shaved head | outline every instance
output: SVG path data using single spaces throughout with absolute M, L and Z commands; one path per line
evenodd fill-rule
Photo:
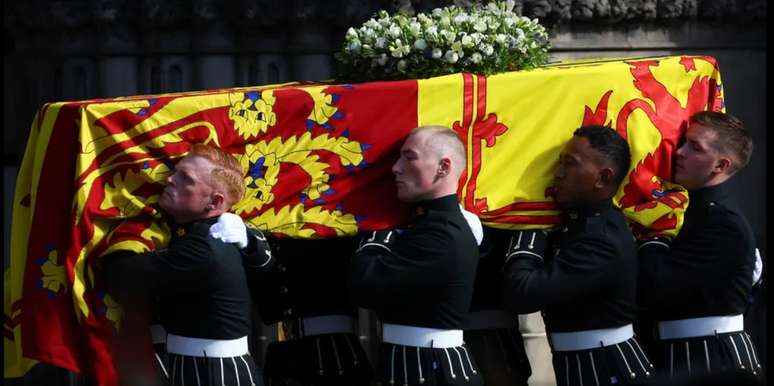
M 446 157 L 451 158 L 453 170 L 452 174 L 458 179 L 466 165 L 466 154 L 464 145 L 455 131 L 448 127 L 436 125 L 416 127 L 410 134 L 410 136 L 421 135 L 423 139 L 436 156 L 440 159 Z

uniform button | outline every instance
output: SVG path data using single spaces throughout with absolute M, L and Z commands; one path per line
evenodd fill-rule
M 287 286 L 281 286 L 280 289 L 280 293 L 282 294 L 286 294 L 290 291 L 289 290 Z
M 292 308 L 288 308 L 283 311 L 283 314 L 288 317 L 292 315 L 293 314 L 293 310 Z

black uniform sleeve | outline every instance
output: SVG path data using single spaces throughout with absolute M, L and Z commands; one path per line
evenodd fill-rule
M 539 259 L 526 256 L 511 259 L 503 269 L 503 294 L 504 303 L 509 310 L 519 313 L 531 313 L 559 303 L 570 303 L 575 299 L 579 299 L 602 289 L 612 281 L 612 263 L 617 253 L 613 245 L 598 237 L 588 237 L 569 248 L 562 250 L 553 259 L 547 258 L 545 265 Z
M 649 243 L 642 246 L 638 252 L 640 273 L 639 282 L 640 286 L 639 291 L 642 304 L 645 308 L 665 308 L 678 307 L 688 295 L 702 289 L 706 290 L 729 285 L 730 279 L 736 275 L 736 271 L 740 265 L 740 258 L 745 258 L 740 248 L 746 237 L 744 231 L 719 215 L 707 216 L 701 231 L 679 236 L 679 242 L 673 243 L 672 247 L 659 243 Z
M 272 268 L 276 261 L 273 257 L 266 237 L 258 230 L 247 227 L 248 237 L 248 246 L 240 250 L 244 267 L 247 273 L 255 273 L 266 272 Z
M 378 310 L 382 308 L 403 305 L 413 297 L 419 295 L 431 297 L 435 295 L 427 291 L 437 291 L 438 286 L 432 282 L 436 269 L 443 269 L 443 257 L 447 247 L 453 244 L 450 233 L 444 230 L 443 226 L 456 226 L 453 224 L 439 221 L 428 225 L 410 229 L 400 235 L 388 246 L 376 245 L 360 249 L 353 258 L 350 267 L 349 292 L 351 300 L 358 306 Z
M 103 257 L 103 277 L 108 289 L 120 293 L 119 297 L 131 297 L 130 293 L 135 291 L 145 297 L 150 293 L 156 293 L 162 291 L 169 294 L 184 293 L 190 288 L 194 288 L 206 277 L 211 260 L 213 256 L 213 251 L 207 241 L 207 235 L 189 234 L 183 239 L 177 242 L 170 248 L 163 250 L 137 254 L 125 251 L 115 252 Z

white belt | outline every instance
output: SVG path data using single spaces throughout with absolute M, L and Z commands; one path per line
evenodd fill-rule
M 620 327 L 570 332 L 550 333 L 550 337 L 554 351 L 571 351 L 584 350 L 619 344 L 633 337 L 633 328 L 631 324 Z
M 457 347 L 463 345 L 463 330 L 449 330 L 410 326 L 384 323 L 383 328 L 383 341 L 389 343 L 407 346 L 443 348 Z
M 340 333 L 354 333 L 354 318 L 347 315 L 323 315 L 325 316 L 308 317 L 300 318 L 303 327 L 302 334 L 304 336 L 309 336 L 325 334 Z
M 179 336 L 172 334 L 167 334 L 167 351 L 170 353 L 196 357 L 209 357 L 224 358 L 240 356 L 249 354 L 247 336 L 231 340 L 219 340 Z
M 469 314 L 465 328 L 465 330 L 479 330 L 486 329 L 509 328 L 515 328 L 517 325 L 518 317 L 516 314 L 501 310 L 486 310 L 484 311 L 476 311 Z
M 167 332 L 161 324 L 155 324 L 150 326 L 151 337 L 152 339 L 152 343 L 155 344 L 165 343 L 167 336 Z
M 718 316 L 665 321 L 658 322 L 659 338 L 663 340 L 666 339 L 673 339 L 715 335 L 716 334 L 743 331 L 744 327 L 743 314 L 730 316 Z

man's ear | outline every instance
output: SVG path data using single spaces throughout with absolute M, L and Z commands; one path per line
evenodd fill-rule
M 210 210 L 217 209 L 221 209 L 221 207 L 225 205 L 225 197 L 223 193 L 219 192 L 215 192 L 211 195 L 210 199 L 210 203 L 207 205 L 207 209 Z
M 437 176 L 444 176 L 448 175 L 451 171 L 451 161 L 448 157 L 444 157 L 439 160 L 439 164 L 438 169 L 436 173 Z
M 595 187 L 600 188 L 604 188 L 608 186 L 612 185 L 614 177 L 614 170 L 610 167 L 604 167 L 599 170 L 598 178 L 595 184 Z
M 726 157 L 721 157 L 716 163 L 715 167 L 712 170 L 718 174 L 729 174 L 730 171 L 733 164 L 733 162 L 730 158 Z

